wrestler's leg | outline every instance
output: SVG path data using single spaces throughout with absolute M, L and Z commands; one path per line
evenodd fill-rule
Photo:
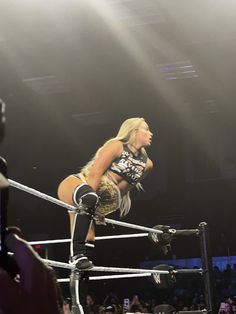
M 73 313 L 79 313 L 81 314 L 81 307 L 82 307 L 84 314 L 88 313 L 87 309 L 86 302 L 86 297 L 88 293 L 89 283 L 89 272 L 85 271 L 80 271 L 79 274 L 76 271 L 72 271 L 70 278 L 70 288 L 72 300 L 72 305 Z M 86 249 L 86 255 L 91 261 L 93 258 L 94 241 L 95 235 L 95 224 L 92 224 L 92 226 L 89 231 L 88 234 L 86 244 L 85 243 Z M 70 220 L 71 236 L 73 239 L 74 228 L 74 224 L 75 214 L 70 212 L 69 214 Z
M 72 242 L 71 243 L 71 254 L 72 260 L 75 264 L 77 268 L 82 269 L 91 268 L 92 264 L 88 258 L 87 253 L 86 246 L 90 247 L 94 246 L 94 228 L 92 228 L 93 223 L 93 219 L 92 215 L 95 210 L 95 208 L 90 207 L 88 211 L 84 214 L 70 213 L 70 222 Z M 78 178 L 74 176 L 69 176 L 59 185 L 58 192 L 59 199 L 75 206 L 74 201 L 76 199 L 78 187 L 85 183 Z M 88 241 L 93 241 L 93 243 L 88 243 Z
M 81 217 L 83 217 L 83 216 L 73 213 L 74 212 L 69 212 L 70 224 L 70 229 L 72 241 L 71 250 L 71 256 L 74 256 L 74 251 L 77 252 L 83 253 L 85 255 L 90 259 L 88 260 L 92 260 L 93 254 L 93 250 L 95 246 L 95 223 L 93 222 L 90 227 L 88 233 L 87 230 L 86 229 L 85 233 L 87 232 L 87 237 L 85 241 L 84 241 L 81 241 L 81 237 L 80 230 L 76 231 L 76 226 L 79 230 L 80 225 L 82 224 L 80 221 Z M 78 219 L 77 224 L 75 224 L 75 217 Z M 81 230 L 82 230 L 84 226 L 81 226 Z M 84 243 L 84 242 L 85 242 L 85 246 Z
M 77 256 L 87 257 L 87 261 L 82 259 L 83 263 L 80 263 L 80 269 L 87 268 L 91 267 L 92 253 L 94 246 L 95 230 L 94 225 L 91 221 L 91 215 L 80 215 L 73 212 L 69 212 L 70 224 L 70 231 L 72 240 L 71 243 L 71 255 L 72 259 Z M 86 296 L 88 292 L 89 278 L 89 274 L 86 270 L 85 272 L 80 270 L 78 274 L 76 269 L 71 272 L 70 281 L 70 288 L 72 300 L 72 307 L 73 313 L 87 313 L 86 300 Z M 76 188 L 83 182 L 74 176 L 70 176 L 64 180 L 63 180 L 58 189 L 58 197 L 63 201 L 72 205 L 75 205 L 73 201 L 73 194 Z

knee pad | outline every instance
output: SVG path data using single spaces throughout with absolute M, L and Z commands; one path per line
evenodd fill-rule
M 85 183 L 84 183 L 76 187 L 76 188 L 73 194 L 73 201 L 76 206 L 81 209 L 90 214 L 94 214 L 94 213 L 99 201 L 99 197 L 98 196 L 90 186 Z

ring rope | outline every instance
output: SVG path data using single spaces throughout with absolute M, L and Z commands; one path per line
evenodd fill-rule
M 108 272 L 127 273 L 144 273 L 163 274 L 169 274 L 169 271 L 161 270 L 140 269 L 124 268 L 112 267 L 94 266 L 93 268 L 89 269 L 88 270 L 88 271 L 103 272 Z M 42 261 L 51 266 L 63 268 L 67 269 L 74 270 L 76 269 L 75 265 L 61 262 L 51 260 L 43 259 L 42 260 Z M 82 271 L 86 271 L 86 268 L 85 270 Z
M 31 245 L 40 245 L 53 244 L 66 243 L 70 243 L 71 241 L 71 239 L 60 239 L 56 240 L 52 240 L 38 241 L 33 241 L 27 242 Z
M 89 280 L 101 280 L 112 279 L 129 278 L 145 277 L 149 277 L 153 274 L 149 273 L 141 273 L 139 274 L 127 274 L 113 275 L 95 276 L 89 277 Z M 57 282 L 68 282 L 71 280 L 68 278 L 60 278 L 62 279 L 57 279 Z
M 151 269 L 153 270 L 147 269 L 141 269 L 125 268 L 111 267 L 95 266 L 91 269 L 83 270 L 84 271 L 107 272 L 128 273 L 137 274 L 141 273 L 162 274 L 169 274 L 170 272 L 165 270 L 161 270 Z M 76 269 L 75 265 L 56 261 L 46 259 L 42 259 L 43 262 L 51 266 L 74 270 Z M 205 270 L 201 268 L 197 269 L 183 269 L 173 270 L 172 273 L 181 273 L 185 274 L 190 273 L 199 273 L 201 274 L 205 272 Z
M 48 195 L 32 188 L 26 186 L 10 179 L 8 179 L 10 186 L 11 186 L 17 189 L 21 190 L 25 192 L 33 195 L 50 202 L 65 208 L 74 212 L 78 209 L 75 207 Z
M 148 237 L 149 234 L 147 233 L 138 233 L 136 234 L 129 234 L 115 235 L 105 236 L 95 237 L 95 241 L 102 240 L 118 239 L 129 238 L 147 237 Z M 71 239 L 59 239 L 57 240 L 48 240 L 36 241 L 32 241 L 28 242 L 29 244 L 34 245 L 40 245 L 50 244 L 65 243 L 70 243 L 71 241 Z
M 142 226 L 129 223 L 125 223 L 125 222 L 118 221 L 111 219 L 105 218 L 105 222 L 108 223 L 121 226 L 130 228 L 140 230 L 151 232 L 159 234 L 163 234 L 163 231 L 156 229 L 145 227 Z
M 28 187 L 24 185 L 10 179 L 8 179 L 10 186 L 23 191 L 55 204 L 74 212 L 78 212 L 78 208 L 63 202 L 59 200 L 44 193 L 42 193 L 34 189 Z M 104 218 L 104 222 L 112 224 L 130 228 L 140 230 L 151 232 L 161 234 L 163 233 L 163 231 L 138 225 L 123 222 L 114 220 L 112 219 Z

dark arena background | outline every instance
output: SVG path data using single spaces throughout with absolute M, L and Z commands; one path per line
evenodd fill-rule
M 1 155 L 8 161 L 8 178 L 57 198 L 57 185 L 67 175 L 78 172 L 108 138 L 115 136 L 122 121 L 130 117 L 144 117 L 153 132 L 152 146 L 147 150 L 155 168 L 143 182 L 144 192 L 132 191 L 132 209 L 126 217 L 121 219 L 118 213 L 112 214 L 110 218 L 148 227 L 166 225 L 178 229 L 198 228 L 200 222 L 207 222 L 210 230 L 210 243 L 215 276 L 212 284 L 217 312 L 221 303 L 226 304 L 229 297 L 233 304 L 236 293 L 236 272 L 233 265 L 236 261 L 236 91 L 236 4 L 233 0 L 35 0 L 0 1 L 0 97 L 6 105 L 6 119 L 5 137 L 0 147 Z M 181 268 L 199 266 L 197 260 L 200 256 L 199 239 L 194 236 L 173 240 L 169 251 L 165 256 L 162 250 L 145 238 L 97 241 L 95 251 L 95 265 L 139 268 L 143 265 L 171 264 Z M 190 274 L 183 277 L 172 290 L 161 290 L 146 278 L 122 279 L 91 282 L 90 291 L 97 305 L 109 305 L 109 298 L 118 299 L 117 303 L 122 304 L 125 298 L 132 300 L 135 294 L 148 306 L 146 312 L 153 311 L 153 306 L 165 302 L 177 306 L 179 310 L 192 310 L 194 302 L 198 305 L 197 311 L 204 308 L 204 290 L 201 281 Z M 66 209 L 10 187 L 10 197 L 8 207 L 8 224 L 20 227 L 27 241 L 69 238 L 69 221 Z M 68 263 L 69 244 L 48 244 L 34 247 L 43 257 Z M 117 226 L 97 226 L 97 236 L 133 233 L 129 229 Z M 59 278 L 69 277 L 68 270 L 55 269 Z M 61 283 L 64 298 L 69 297 L 68 283 Z

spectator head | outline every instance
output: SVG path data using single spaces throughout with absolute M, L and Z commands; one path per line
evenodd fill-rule
M 111 314 L 115 313 L 115 309 L 114 306 L 110 305 L 106 307 L 105 306 L 104 313 L 107 314 Z

